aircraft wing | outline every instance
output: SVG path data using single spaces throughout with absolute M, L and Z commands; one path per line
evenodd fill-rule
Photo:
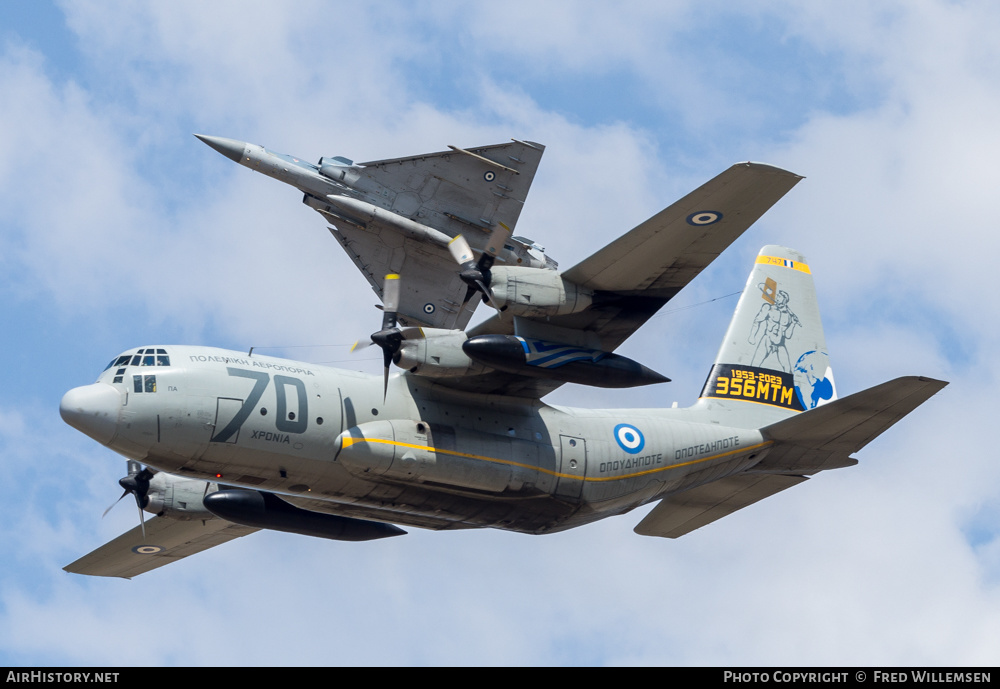
M 514 229 L 545 147 L 534 142 L 512 141 L 506 143 L 467 149 L 452 147 L 447 151 L 393 159 L 364 162 L 361 174 L 396 193 L 391 210 L 452 235 L 476 230 L 487 237 L 497 223 L 502 222 Z M 473 246 L 478 246 L 471 237 L 467 237 Z
M 792 188 L 802 177 L 769 165 L 748 162 L 735 165 L 562 274 L 563 278 L 595 292 L 592 306 L 581 312 L 542 319 L 492 317 L 472 330 L 469 335 L 490 334 L 520 335 L 612 352 L 694 278 Z M 474 379 L 441 383 L 479 392 L 541 396 L 562 385 L 559 381 L 531 379 L 505 374 L 487 374 Z
M 462 233 L 473 249 L 484 249 L 491 233 L 500 222 L 514 229 L 545 148 L 534 142 L 512 141 L 507 143 L 468 149 L 453 147 L 449 151 L 361 163 L 362 187 L 376 190 L 374 199 L 386 210 L 442 233 L 446 239 Z M 398 313 L 405 325 L 464 329 L 478 304 L 478 295 L 455 319 L 467 289 L 458 276 L 458 267 L 444 244 L 409 236 L 396 225 L 376 215 L 359 222 L 348 222 L 333 209 L 321 212 L 334 226 L 331 231 L 381 298 L 384 275 L 394 273 L 404 276 Z
M 66 572 L 96 576 L 131 578 L 191 555 L 259 530 L 255 528 L 239 525 L 220 519 L 184 521 L 160 517 L 155 517 L 145 522 L 145 537 L 140 526 L 134 528 L 63 568 Z

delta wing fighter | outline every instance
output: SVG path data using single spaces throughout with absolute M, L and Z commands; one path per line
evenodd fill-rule
M 490 527 L 539 535 L 560 531 L 658 502 L 634 530 L 646 536 L 678 537 L 822 472 L 858 463 L 852 455 L 947 384 L 925 377 L 903 377 L 845 397 L 838 397 L 808 262 L 799 252 L 776 245 L 761 249 L 697 403 L 686 409 L 577 409 L 546 404 L 541 397 L 567 382 L 606 388 L 664 383 L 666 377 L 613 351 L 799 181 L 796 175 L 761 163 L 738 163 L 569 270 L 561 271 L 534 243 L 510 236 L 544 147 L 523 141 L 357 165 L 340 157 L 312 164 L 234 140 L 202 136 L 202 140 L 232 159 L 300 188 L 383 300 L 383 324 L 370 341 L 383 350 L 385 373 L 374 376 L 312 364 L 205 347 L 149 344 L 116 355 L 94 383 L 67 391 L 59 409 L 66 422 L 128 459 L 122 497 L 132 494 L 139 508 L 141 525 L 65 567 L 70 573 L 130 577 L 262 528 L 351 541 L 397 536 L 406 526 L 440 530 Z M 467 332 L 466 325 L 480 299 L 497 312 Z

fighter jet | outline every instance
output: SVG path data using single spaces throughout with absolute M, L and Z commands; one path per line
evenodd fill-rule
M 486 253 L 490 265 L 537 269 L 540 274 L 554 275 L 558 266 L 534 240 L 512 235 L 545 147 L 538 143 L 515 140 L 507 143 L 471 148 L 450 147 L 447 151 L 356 164 L 343 156 L 321 157 L 316 165 L 296 157 L 271 151 L 262 146 L 220 137 L 196 134 L 197 138 L 235 162 L 292 186 L 303 193 L 302 202 L 319 212 L 330 225 L 329 229 L 381 298 L 385 274 L 405 274 L 398 303 L 398 317 L 404 325 L 465 329 L 480 299 L 493 296 L 488 284 L 490 273 L 478 277 L 469 272 L 473 265 L 456 272 L 454 264 L 476 263 L 473 252 Z M 503 274 L 494 281 L 503 285 Z
M 899 378 L 841 398 L 837 393 L 808 261 L 797 251 L 772 244 L 761 249 L 698 399 L 689 409 L 582 409 L 546 404 L 541 398 L 564 383 L 620 388 L 661 383 L 667 378 L 613 351 L 799 181 L 799 176 L 758 162 L 735 165 L 567 271 L 558 271 L 550 260 L 517 265 L 519 247 L 507 242 L 518 212 L 512 198 L 477 211 L 468 204 L 493 194 L 501 167 L 517 156 L 532 175 L 542 146 L 517 142 L 359 165 L 339 160 L 356 189 L 380 179 L 396 199 L 414 189 L 407 216 L 393 199 L 378 205 L 369 186 L 356 196 L 318 186 L 324 163 L 287 173 L 339 232 L 350 227 L 357 257 L 380 245 L 364 238 L 390 228 L 406 237 L 393 261 L 407 269 L 372 281 L 383 300 L 383 324 L 370 340 L 384 352 L 385 372 L 374 376 L 313 364 L 206 347 L 145 344 L 114 357 L 94 384 L 71 389 L 59 409 L 66 422 L 128 459 L 122 497 L 133 495 L 141 524 L 65 568 L 72 573 L 129 578 L 262 528 L 351 542 L 402 535 L 405 527 L 437 530 L 496 528 L 530 534 L 550 534 L 658 502 L 634 530 L 643 535 L 677 538 L 824 471 L 855 465 L 857 452 L 948 383 L 920 376 Z M 208 143 L 253 167 L 287 159 L 237 142 L 211 138 Z M 482 216 L 479 257 L 450 221 Z M 468 332 L 462 322 L 480 298 L 498 312 Z M 421 189 L 461 180 L 467 192 L 454 196 Z M 429 245 L 439 248 L 442 261 L 429 268 L 416 259 Z M 425 324 L 448 298 L 454 301 L 448 318 Z M 367 222 L 350 202 L 371 204 Z M 447 236 L 443 242 L 410 221 Z

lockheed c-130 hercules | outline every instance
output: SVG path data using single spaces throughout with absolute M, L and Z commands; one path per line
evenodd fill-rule
M 132 348 L 113 359 L 95 383 L 67 391 L 59 409 L 66 422 L 127 458 L 128 475 L 119 482 L 139 507 L 140 525 L 66 567 L 69 572 L 128 578 L 262 528 L 348 541 L 376 539 L 406 533 L 397 525 L 440 530 L 490 527 L 539 535 L 564 530 L 659 501 L 634 529 L 638 534 L 675 538 L 827 470 L 857 464 L 852 455 L 947 384 L 920 376 L 899 378 L 848 396 L 837 397 L 809 265 L 796 250 L 768 245 L 760 251 L 697 403 L 686 409 L 578 409 L 545 404 L 542 397 L 567 382 L 602 387 L 628 387 L 665 382 L 667 378 L 613 351 L 796 184 L 801 177 L 769 165 L 740 162 L 568 270 L 561 270 L 536 242 L 511 234 L 545 147 L 524 141 L 357 164 L 344 158 L 321 158 L 316 165 L 243 142 L 201 135 L 197 138 L 237 162 L 296 187 L 329 224 L 331 232 L 383 300 L 383 324 L 370 340 L 383 351 L 384 374 L 374 376 L 312 364 L 205 347 L 156 345 Z M 486 321 L 465 331 L 480 300 L 497 310 Z

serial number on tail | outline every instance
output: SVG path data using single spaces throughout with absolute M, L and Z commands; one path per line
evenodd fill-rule
M 796 391 L 794 378 L 791 373 L 747 366 L 726 364 L 716 364 L 711 371 L 703 389 L 701 397 L 757 402 L 797 411 L 804 411 L 805 409 Z

